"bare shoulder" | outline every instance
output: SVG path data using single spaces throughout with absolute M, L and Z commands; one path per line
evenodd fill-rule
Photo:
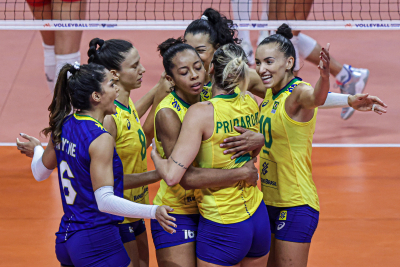
M 311 86 L 304 83 L 300 83 L 294 88 L 291 94 L 292 99 L 293 98 L 297 98 L 303 93 L 308 91 L 309 92 L 314 90 L 315 89 Z
M 245 94 L 250 96 L 257 104 L 258 106 L 258 102 L 256 98 L 251 92 L 247 91 L 246 90 Z
M 90 144 L 89 149 L 89 153 L 91 157 L 94 155 L 100 155 L 104 153 L 106 154 L 113 150 L 115 146 L 115 141 L 113 137 L 107 132 L 105 132 L 99 136 Z
M 179 120 L 179 118 L 177 114 L 170 108 L 163 108 L 159 110 L 156 115 L 156 122 L 159 121 L 165 121 L 169 122 L 171 120 Z
M 205 101 L 203 102 L 199 102 L 191 106 L 188 110 L 185 116 L 185 120 L 191 120 L 195 118 L 197 122 L 204 121 L 202 120 L 207 120 L 214 115 L 214 108 L 211 102 L 209 101 Z

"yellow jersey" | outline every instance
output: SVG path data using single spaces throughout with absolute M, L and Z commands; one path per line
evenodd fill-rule
M 137 112 L 131 99 L 129 97 L 129 106 L 127 107 L 115 100 L 116 108 L 116 113 L 112 115 L 116 125 L 117 130 L 116 143 L 116 150 L 122 161 L 124 174 L 139 173 L 147 172 L 146 142 L 146 138 L 142 128 L 140 122 Z M 137 188 L 124 190 L 124 198 L 137 203 L 145 204 L 149 204 L 148 185 Z M 140 220 L 140 218 L 125 218 L 123 223 L 128 223 Z
M 258 118 L 259 111 L 257 103 L 247 94 L 243 96 L 236 93 L 229 95 L 218 95 L 209 100 L 213 105 L 214 109 L 214 130 L 213 134 L 209 139 L 202 141 L 201 145 L 196 161 L 201 168 L 235 169 L 242 166 L 252 158 L 249 153 L 236 159 L 232 160 L 230 155 L 223 154 L 224 149 L 219 146 L 225 138 L 240 135 L 234 130 L 233 126 L 240 126 L 258 132 L 259 127 Z M 259 206 L 262 200 L 262 192 L 256 187 L 250 186 L 243 181 L 232 184 L 230 187 L 220 188 L 196 189 L 195 192 L 196 199 L 201 215 L 207 219 L 222 224 L 231 224 L 243 221 L 251 217 Z
M 168 186 L 164 180 L 160 180 L 160 187 L 154 199 L 153 204 L 158 205 L 167 205 L 174 209 L 174 211 L 170 213 L 179 214 L 198 214 L 198 210 L 194 195 L 194 190 L 185 190 L 182 186 L 178 184 L 172 187 Z M 173 91 L 162 100 L 157 107 L 155 113 L 154 117 L 154 121 L 158 112 L 162 109 L 167 108 L 172 109 L 178 116 L 181 122 L 182 122 L 187 111 L 190 105 L 184 101 Z M 166 158 L 161 142 L 157 138 L 156 126 L 154 122 L 154 136 L 157 150 L 162 158 Z
M 302 205 L 308 205 L 319 211 L 319 201 L 315 185 L 312 178 L 312 166 L 311 162 L 312 142 L 316 122 L 317 108 L 315 109 L 313 117 L 309 122 L 298 122 L 291 119 L 285 110 L 285 101 L 295 87 L 302 83 L 311 85 L 296 77 L 274 96 L 272 90 L 268 90 L 260 109 L 260 131 L 265 137 L 264 145 L 260 154 L 260 172 L 262 189 L 265 204 L 277 207 L 290 207 Z

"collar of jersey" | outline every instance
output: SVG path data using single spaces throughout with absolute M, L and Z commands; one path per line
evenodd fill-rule
M 83 115 L 74 113 L 74 115 L 75 119 L 80 120 L 88 120 L 93 121 L 98 123 L 102 126 L 103 126 L 102 123 L 101 123 L 97 120 L 92 117 L 87 115 Z
M 205 85 L 203 86 L 207 87 L 211 87 L 212 86 L 212 82 L 210 81 Z
M 188 109 L 191 105 L 186 102 L 179 97 L 175 92 L 176 91 L 172 91 L 171 93 L 184 107 Z
M 277 94 L 273 95 L 272 99 L 274 100 L 279 97 L 279 95 L 286 91 L 291 85 L 297 81 L 302 81 L 302 79 L 298 77 L 296 77 L 292 79 L 284 88 L 280 90 Z
M 221 95 L 217 95 L 212 98 L 216 98 L 231 99 L 236 97 L 239 95 L 235 92 L 231 94 Z M 235 89 L 238 88 L 237 86 Z
M 127 107 L 123 105 L 123 104 L 116 100 L 114 100 L 114 103 L 120 108 L 125 111 L 129 112 L 131 114 L 132 112 L 130 106 Z

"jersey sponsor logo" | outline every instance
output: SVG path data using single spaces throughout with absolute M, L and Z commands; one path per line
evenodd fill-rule
M 296 83 L 293 84 L 286 90 L 290 93 L 292 93 L 293 89 L 299 85 Z
M 185 239 L 191 239 L 195 238 L 196 234 L 196 232 L 191 230 L 182 230 L 185 234 Z
M 134 111 L 132 111 L 136 121 L 139 122 L 139 118 L 138 117 Z
M 130 233 L 134 233 L 133 227 L 131 226 L 129 226 L 129 231 Z
M 145 187 L 143 192 L 141 194 L 134 196 L 134 201 L 136 201 L 143 198 L 148 191 L 148 187 Z
M 207 99 L 207 101 L 210 97 L 208 90 L 207 90 L 203 88 L 202 91 L 202 93 L 203 101 Z
M 277 184 L 275 181 L 272 181 L 266 178 L 262 178 L 261 181 L 263 184 L 275 186 L 276 188 Z
M 131 124 L 128 118 L 127 121 L 127 129 L 130 130 L 131 126 Z
M 278 230 L 280 230 L 285 226 L 285 222 L 281 222 L 283 223 L 278 224 L 277 229 Z
M 258 116 L 258 111 L 254 114 L 248 115 L 233 119 L 234 120 L 224 121 L 217 121 L 216 126 L 216 133 L 218 133 L 224 131 L 224 133 L 229 133 L 235 131 L 233 127 L 234 126 L 239 126 L 245 128 L 250 128 L 258 124 L 259 123 Z
M 278 101 L 275 101 L 272 108 L 271 113 L 274 114 L 275 114 L 278 107 L 279 103 Z
M 269 163 L 264 162 L 262 166 L 263 167 L 262 169 L 262 173 L 264 176 L 267 172 L 268 174 L 268 171 Z
M 186 202 L 189 203 L 193 201 L 195 201 L 195 197 L 193 195 L 192 197 L 188 197 L 186 198 Z
M 177 99 L 174 98 L 171 102 L 171 104 L 177 111 L 181 111 L 181 108 L 179 104 Z
M 266 101 L 262 103 L 262 107 L 265 107 L 269 102 L 269 100 L 266 100 Z
M 279 220 L 286 220 L 287 218 L 287 210 L 282 210 L 284 211 L 281 211 L 279 216 Z

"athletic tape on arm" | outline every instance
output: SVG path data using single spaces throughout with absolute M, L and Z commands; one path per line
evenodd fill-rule
M 111 214 L 131 218 L 135 218 L 154 219 L 158 205 L 148 205 L 135 203 L 114 195 L 113 186 L 104 186 L 99 188 L 94 192 L 97 204 L 100 211 Z
M 348 100 L 349 94 L 348 94 L 329 93 L 328 94 L 325 103 L 321 106 L 318 107 L 324 109 L 332 108 L 349 107 Z
M 43 147 L 39 145 L 34 148 L 34 154 L 31 165 L 32 172 L 35 179 L 40 182 L 41 181 L 45 180 L 49 177 L 53 170 L 50 170 L 45 167 L 43 163 L 42 158 L 44 151 Z

